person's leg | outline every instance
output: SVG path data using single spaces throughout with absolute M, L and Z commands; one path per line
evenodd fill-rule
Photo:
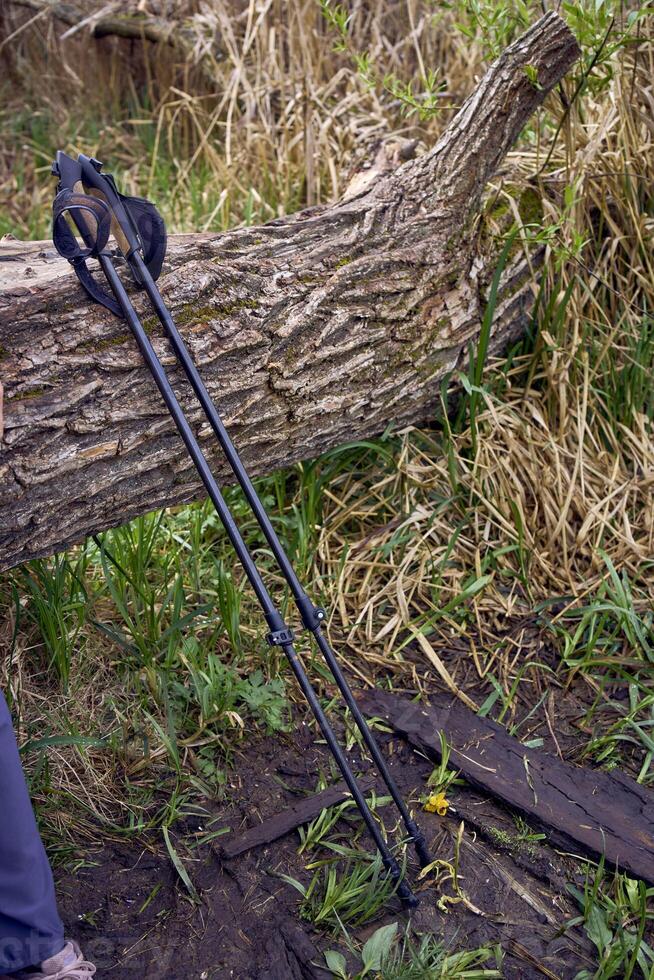
M 0 974 L 12 972 L 55 956 L 64 948 L 63 926 L 57 911 L 52 873 L 37 827 L 21 764 L 9 711 L 4 697 L 0 691 Z

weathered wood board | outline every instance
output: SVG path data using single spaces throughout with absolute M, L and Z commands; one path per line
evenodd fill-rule
M 543 825 L 557 830 L 569 840 L 571 849 L 582 849 L 597 857 L 604 855 L 609 864 L 654 884 L 654 794 L 631 778 L 617 771 L 609 772 L 573 766 L 542 750 L 528 748 L 493 720 L 482 718 L 448 695 L 433 695 L 430 707 L 379 691 L 366 693 L 359 702 L 367 717 L 378 716 L 387 721 L 395 731 L 407 738 L 413 747 L 433 758 L 438 758 L 440 750 L 439 733 L 444 732 L 451 750 L 450 765 L 458 769 L 470 784 L 488 793 Z
M 215 845 L 220 857 L 227 860 L 234 858 L 252 849 L 275 841 L 318 816 L 324 809 L 341 803 L 349 798 L 350 794 L 344 781 L 298 801 L 291 806 L 241 833 L 235 831 L 224 843 Z M 363 790 L 367 790 L 374 784 L 370 778 L 359 782 Z

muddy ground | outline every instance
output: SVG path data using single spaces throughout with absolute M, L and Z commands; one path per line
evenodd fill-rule
M 149 846 L 113 842 L 85 854 L 85 862 L 73 873 L 60 871 L 58 878 L 61 909 L 69 933 L 75 935 L 98 966 L 98 977 L 127 980 L 239 978 L 243 980 L 288 980 L 329 977 L 322 951 L 339 947 L 354 969 L 357 965 L 339 936 L 318 931 L 298 916 L 299 893 L 276 875 L 284 873 L 308 883 L 312 875 L 304 869 L 311 855 L 298 855 L 298 833 L 227 862 L 219 860 L 217 842 L 189 848 L 209 821 L 190 817 L 171 828 L 171 837 L 201 897 L 201 905 L 193 904 L 173 865 L 160 836 Z M 436 904 L 445 896 L 455 897 L 450 883 L 417 884 L 422 902 L 410 919 L 414 932 L 436 934 L 450 951 L 500 942 L 505 954 L 503 973 L 508 978 L 556 977 L 565 980 L 597 964 L 593 948 L 579 927 L 564 932 L 565 925 L 579 910 L 566 892 L 566 883 L 584 883 L 581 862 L 542 841 L 517 843 L 514 816 L 504 807 L 463 786 L 451 788 L 452 809 L 446 818 L 423 812 L 419 818 L 436 858 L 452 860 L 459 822 L 465 821 L 459 868 L 466 901 L 448 905 L 446 914 Z M 280 811 L 301 796 L 315 792 L 319 773 L 331 773 L 330 756 L 298 714 L 293 734 L 270 737 L 251 735 L 235 760 L 227 789 L 228 805 L 201 801 L 218 820 L 215 827 L 229 827 L 234 834 Z M 407 797 L 416 801 L 433 766 L 395 737 L 380 735 L 396 779 Z M 579 713 L 570 701 L 557 712 L 557 740 L 568 749 L 579 735 L 569 721 Z M 544 713 L 520 731 L 523 738 L 539 734 L 546 749 L 555 750 Z M 408 920 L 398 903 L 376 922 L 352 932 L 360 942 L 382 923 Z M 374 771 L 355 749 L 351 755 L 356 771 L 369 774 Z M 382 809 L 388 827 L 395 825 L 393 810 Z M 418 867 L 411 856 L 409 879 L 416 882 Z M 376 792 L 383 795 L 383 785 L 377 780 Z

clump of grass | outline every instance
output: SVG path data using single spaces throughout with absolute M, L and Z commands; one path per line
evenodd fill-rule
M 426 977 L 432 977 L 436 980 L 483 980 L 503 977 L 501 968 L 503 956 L 499 946 L 485 946 L 451 952 L 435 937 L 426 935 L 415 941 L 407 929 L 402 944 L 391 948 L 389 952 L 381 957 L 380 976 L 387 980 L 422 980 Z
M 546 835 L 532 830 L 522 817 L 514 816 L 515 832 L 492 826 L 488 828 L 488 833 L 492 840 L 499 848 L 514 853 L 525 852 L 534 857 L 538 854 L 537 848 L 539 843 L 546 839 Z
M 343 926 L 360 926 L 375 919 L 388 904 L 396 891 L 396 886 L 384 868 L 379 853 L 372 855 L 356 849 L 332 845 L 338 852 L 339 856 L 319 859 L 306 866 L 315 872 L 308 886 L 289 876 L 281 876 L 302 894 L 300 916 L 317 926 L 337 931 Z
M 651 736 L 653 696 L 651 690 L 651 676 L 654 659 L 654 606 L 648 597 L 638 598 L 626 572 L 619 575 L 611 560 L 600 551 L 607 567 L 607 574 L 595 593 L 582 604 L 571 602 L 553 617 L 545 618 L 558 640 L 563 662 L 571 677 L 580 672 L 595 687 L 593 700 L 582 722 L 586 726 L 591 725 L 597 714 L 599 731 L 586 745 L 584 754 L 591 755 L 606 767 L 618 765 L 631 746 L 642 761 L 638 775 L 639 781 L 650 782 L 654 777 L 651 766 L 654 755 L 654 742 Z M 606 707 L 611 707 L 614 720 L 607 724 Z M 618 697 L 626 687 L 629 699 Z
M 83 581 L 86 558 L 84 554 L 76 561 L 71 561 L 67 555 L 61 554 L 54 557 L 52 561 L 36 560 L 21 568 L 20 573 L 27 597 L 25 607 L 28 618 L 36 628 L 48 655 L 49 666 L 55 670 L 65 687 L 68 683 L 73 656 L 85 619 L 86 596 Z
M 305 827 L 298 828 L 300 843 L 298 854 L 324 846 L 329 847 L 335 840 L 335 828 L 341 819 L 353 812 L 355 805 L 351 798 L 338 805 L 326 808 Z M 377 806 L 386 804 L 390 801 L 390 797 L 377 798 L 373 796 L 369 802 L 370 810 L 375 810 Z M 346 831 L 349 841 L 352 842 L 352 828 L 349 824 Z
M 432 980 L 478 980 L 502 976 L 500 970 L 486 965 L 494 959 L 497 966 L 501 966 L 502 956 L 499 947 L 481 947 L 449 954 L 443 943 L 431 935 L 415 936 L 409 926 L 399 943 L 399 924 L 394 922 L 377 928 L 359 951 L 346 933 L 346 940 L 351 952 L 361 960 L 361 969 L 354 973 L 348 972 L 346 958 L 339 950 L 327 950 L 325 954 L 326 964 L 338 980 L 362 980 L 367 976 L 381 977 L 385 980 L 423 980 L 428 977 Z
M 645 883 L 617 873 L 610 879 L 606 877 L 603 859 L 597 867 L 589 867 L 583 890 L 571 885 L 568 889 L 580 908 L 582 914 L 568 922 L 566 929 L 581 927 L 597 950 L 598 966 L 593 973 L 585 970 L 577 974 L 576 980 L 607 980 L 620 977 L 629 980 L 633 977 L 649 978 L 654 968 L 654 951 L 644 938 L 649 924 L 654 918 L 650 902 L 654 896 L 654 889 L 647 887 Z
M 78 780 L 83 777 L 90 835 L 107 827 L 114 833 L 142 833 L 165 822 L 178 793 L 185 794 L 191 785 L 209 797 L 223 794 L 225 769 L 246 727 L 274 733 L 288 729 L 288 702 L 284 680 L 268 669 L 263 624 L 248 629 L 247 657 L 241 639 L 241 582 L 227 571 L 231 557 L 220 538 L 219 560 L 207 544 L 216 537 L 213 525 L 205 527 L 206 542 L 187 560 L 189 543 L 205 525 L 207 506 L 197 505 L 181 522 L 179 512 L 153 514 L 86 544 L 77 554 L 31 563 L 7 579 L 7 624 L 13 637 L 10 685 L 21 714 L 20 734 L 35 794 L 47 800 L 46 810 L 72 792 L 79 795 Z M 61 692 L 42 698 L 43 667 L 62 679 Z M 63 825 L 57 803 L 55 824 L 67 840 L 74 827 Z M 159 792 L 166 787 L 171 803 L 162 807 Z M 34 642 L 44 657 L 28 653 Z

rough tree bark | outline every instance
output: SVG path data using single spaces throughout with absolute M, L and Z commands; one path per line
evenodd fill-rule
M 430 152 L 360 186 L 335 205 L 310 209 L 265 225 L 222 234 L 173 237 L 160 286 L 247 465 L 256 475 L 316 454 L 345 441 L 379 433 L 389 424 L 419 423 L 434 416 L 442 377 L 463 362 L 483 316 L 484 290 L 496 259 L 480 250 L 477 224 L 482 191 L 532 113 L 579 55 L 576 41 L 559 16 L 550 12 L 502 54 Z M 5 424 L 0 461 L 0 567 L 52 552 L 153 508 L 201 497 L 200 484 L 122 321 L 86 300 L 69 267 L 54 255 L 51 243 L 7 244 L 0 255 L 0 381 L 5 387 Z M 497 350 L 523 329 L 532 293 L 523 264 L 518 258 L 504 276 L 491 344 Z M 207 449 L 221 479 L 229 478 L 219 455 L 207 439 Z M 147 324 L 156 332 L 152 313 L 139 295 L 135 301 Z M 191 417 L 202 437 L 207 433 L 193 405 Z M 164 340 L 154 344 L 167 363 L 172 362 Z

